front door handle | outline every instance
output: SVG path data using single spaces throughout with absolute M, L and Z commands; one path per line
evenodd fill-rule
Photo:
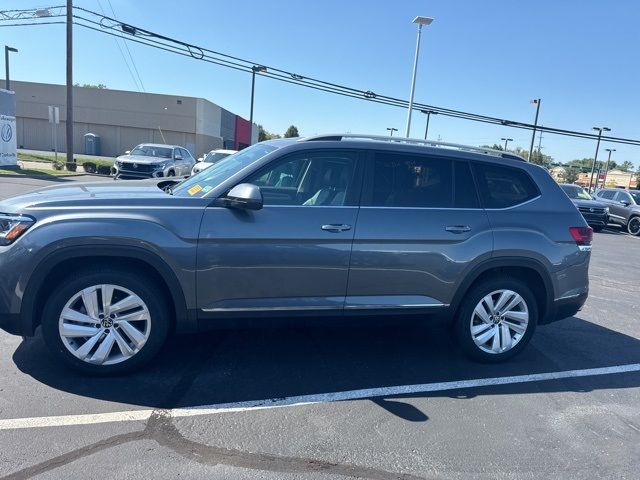
M 326 225 L 322 225 L 321 229 L 327 231 L 335 233 L 337 233 L 350 230 L 351 229 L 351 225 L 343 224 L 324 224 Z
M 451 226 L 447 226 L 446 225 L 445 230 L 449 232 L 458 234 L 468 232 L 472 229 L 468 226 L 464 225 L 453 225 Z

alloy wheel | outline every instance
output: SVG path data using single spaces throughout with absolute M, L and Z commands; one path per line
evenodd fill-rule
M 629 220 L 628 225 L 628 230 L 629 234 L 636 236 L 640 235 L 640 217 L 634 217 Z
M 505 353 L 515 347 L 526 333 L 529 320 L 529 311 L 526 303 L 522 296 L 511 290 L 505 289 L 495 291 L 482 298 L 473 311 L 470 321 L 470 329 L 472 337 L 476 346 L 485 352 L 493 354 Z
M 151 318 L 149 310 L 144 301 L 132 291 L 120 286 L 109 284 L 102 284 L 86 288 L 73 295 L 63 308 L 58 323 L 60 337 L 67 350 L 77 358 L 88 363 L 98 365 L 112 365 L 128 360 L 139 352 L 147 342 L 151 329 Z

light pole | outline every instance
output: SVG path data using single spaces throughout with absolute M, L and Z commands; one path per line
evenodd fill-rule
M 598 131 L 597 143 L 595 155 L 594 160 L 592 166 L 589 184 L 588 188 L 588 192 L 591 193 L 591 189 L 593 182 L 593 178 L 597 161 L 597 159 L 602 132 L 607 132 L 612 130 L 607 127 L 593 127 L 593 130 Z
M 6 81 L 6 90 L 10 90 L 10 83 L 9 62 L 9 53 L 12 52 L 17 52 L 19 51 L 15 48 L 5 45 L 5 67 L 6 73 L 5 77 Z
M 433 18 L 418 16 L 414 18 L 413 23 L 418 24 L 418 30 L 412 77 L 411 88 L 408 109 L 408 113 L 405 137 L 410 137 L 410 132 L 411 120 L 415 89 L 415 85 L 418 61 L 422 27 L 425 25 L 429 25 L 433 22 Z
M 537 98 L 539 99 L 534 99 L 529 102 L 536 105 L 536 111 L 533 130 L 529 153 L 529 161 L 531 161 L 535 139 L 536 130 L 537 126 L 540 108 L 541 103 L 541 99 Z
M 395 131 L 399 131 L 397 130 L 399 129 L 391 127 L 387 127 L 386 130 L 390 132 L 390 135 L 392 138 L 394 130 Z
M 253 129 L 253 117 L 254 103 L 255 83 L 255 79 L 256 73 L 263 72 L 267 72 L 267 67 L 259 65 L 257 66 L 252 66 L 252 85 L 251 89 L 250 112 L 250 128 Z
M 425 131 L 424 139 L 427 140 L 428 131 L 429 127 L 429 123 L 431 114 L 436 115 L 438 114 L 438 112 L 430 110 L 421 110 L 421 113 L 426 114 L 427 116 Z
M 506 153 L 507 149 L 508 142 L 513 141 L 513 139 L 511 138 L 501 138 L 501 140 L 505 142 L 504 150 Z
M 602 187 L 606 188 L 606 181 L 610 162 L 612 153 L 616 151 L 616 149 L 612 149 L 608 148 L 606 150 L 608 153 L 608 157 L 605 169 L 604 179 L 603 180 Z M 596 190 L 597 188 L 597 181 L 596 183 Z

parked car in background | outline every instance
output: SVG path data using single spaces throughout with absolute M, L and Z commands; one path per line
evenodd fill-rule
M 471 357 L 484 362 L 501 362 L 524 350 L 537 326 L 576 314 L 587 299 L 592 230 L 546 170 L 513 154 L 481 148 L 400 138 L 354 135 L 329 135 L 261 142 L 224 159 L 199 174 L 183 181 L 161 179 L 154 182 L 68 183 L 0 201 L 0 311 L 0 327 L 16 335 L 32 336 L 40 325 L 45 341 L 57 358 L 80 370 L 105 375 L 136 368 L 156 355 L 169 335 L 210 328 L 224 320 L 257 317 L 265 326 L 270 318 L 316 316 L 339 317 L 410 314 L 424 321 L 435 318 L 446 319 L 463 350 Z
M 194 158 L 186 148 L 174 145 L 156 144 L 142 144 L 137 146 L 132 150 L 116 158 L 114 165 L 115 174 L 115 178 L 154 178 L 184 176 L 188 176 L 195 162 Z
M 236 150 L 216 149 L 218 150 L 213 150 L 208 153 L 203 157 L 198 158 L 197 163 L 192 167 L 191 175 L 194 175 L 218 162 L 219 161 L 237 152 Z
M 578 185 L 570 184 L 561 184 L 560 186 L 562 189 L 572 201 L 589 225 L 597 232 L 601 231 L 609 222 L 609 208 L 605 203 L 594 200 L 592 196 L 584 189 Z
M 627 229 L 628 233 L 635 236 L 640 236 L 640 190 L 607 189 L 603 189 L 596 192 L 595 197 L 600 201 L 608 205 L 609 211 L 610 222 L 620 225 Z

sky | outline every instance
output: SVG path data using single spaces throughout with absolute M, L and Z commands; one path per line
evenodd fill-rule
M 633 0 L 602 1 L 588 0 L 296 0 L 208 0 L 110 0 L 117 19 L 197 45 L 308 76 L 408 100 L 417 29 L 411 20 L 417 15 L 434 17 L 434 22 L 423 30 L 415 95 L 417 102 L 532 123 L 536 109 L 529 100 L 541 97 L 540 125 L 590 132 L 593 126 L 609 126 L 614 136 L 640 139 L 640 63 L 638 59 L 640 2 Z M 262 77 L 256 80 L 254 120 L 270 131 L 282 134 L 293 123 L 303 135 L 343 132 L 386 135 L 388 126 L 405 133 L 407 110 L 310 90 Z M 245 118 L 249 118 L 251 75 L 127 42 L 146 92 L 204 97 Z M 11 77 L 18 80 L 64 84 L 65 80 L 65 25 L 0 28 L 0 42 L 20 49 L 11 56 Z M 114 38 L 76 26 L 74 33 L 74 82 L 104 84 L 113 89 L 138 90 Z M 532 134 L 527 131 L 439 116 L 431 116 L 428 138 L 474 145 L 499 143 L 502 137 L 514 138 L 510 145 L 528 149 Z M 596 141 L 543 134 L 541 151 L 560 162 L 594 156 Z M 603 160 L 606 148 L 616 148 L 612 159 L 640 164 L 640 147 L 602 143 L 598 159 Z M 0 9 L 47 6 L 40 0 L 1 0 Z M 109 0 L 75 0 L 74 4 L 92 10 L 110 12 Z M 414 112 L 411 137 L 424 136 L 425 116 Z

